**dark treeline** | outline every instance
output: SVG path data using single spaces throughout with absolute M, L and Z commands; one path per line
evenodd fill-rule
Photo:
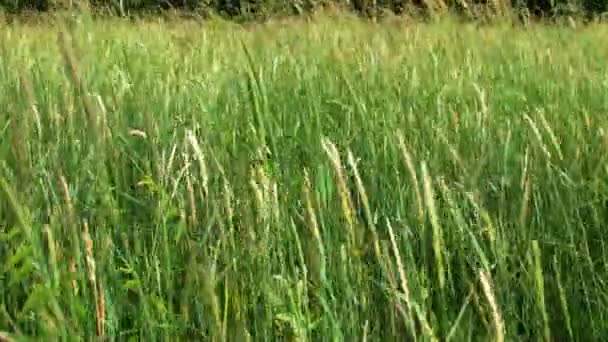
M 388 11 L 398 15 L 405 13 L 431 14 L 445 10 L 470 16 L 477 16 L 490 13 L 495 14 L 514 13 L 520 17 L 558 17 L 567 16 L 604 17 L 604 13 L 608 12 L 608 0 L 85 0 L 89 8 L 122 15 L 153 11 L 160 11 L 174 9 L 195 14 L 213 13 L 229 17 L 245 17 L 270 16 L 278 14 L 290 15 L 304 14 L 329 5 L 349 8 L 362 15 L 372 17 L 379 16 Z M 25 11 L 48 12 L 75 8 L 81 0 L 0 0 L 0 10 L 9 13 L 21 13 Z

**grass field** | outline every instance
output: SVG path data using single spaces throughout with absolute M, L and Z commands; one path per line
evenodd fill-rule
M 497 24 L 483 27 L 449 21 L 428 24 L 393 21 L 376 25 L 341 16 L 244 27 L 213 21 L 206 24 L 73 20 L 62 37 L 60 25 L 6 25 L 0 32 L 0 327 L 16 340 L 90 339 L 102 335 L 111 339 L 173 340 L 452 341 L 601 340 L 608 330 L 608 254 L 605 234 L 608 212 L 608 26 L 553 27 L 537 25 L 527 29 Z

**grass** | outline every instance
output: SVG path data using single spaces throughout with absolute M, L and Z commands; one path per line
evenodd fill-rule
M 426 24 L 397 21 L 373 25 L 342 16 L 278 22 L 246 28 L 214 21 L 204 24 L 76 20 L 60 35 L 60 25 L 10 25 L 0 32 L 0 310 L 0 329 L 17 339 L 92 339 L 96 336 L 120 339 L 278 340 L 599 340 L 606 336 L 608 263 L 604 230 L 608 217 L 608 67 L 608 47 L 601 43 L 608 27 L 597 24 L 577 28 L 533 26 L 526 29 L 497 24 L 484 27 L 448 21 Z

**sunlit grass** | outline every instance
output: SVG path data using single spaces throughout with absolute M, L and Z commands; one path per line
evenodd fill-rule
M 482 27 L 452 22 L 415 24 L 397 20 L 375 25 L 344 17 L 273 23 L 246 28 L 226 23 L 132 23 L 118 20 L 90 21 L 85 17 L 67 25 L 65 39 L 59 39 L 60 25 L 6 26 L 0 34 L 0 302 L 0 330 L 15 336 L 59 337 L 104 335 L 113 338 L 241 340 L 297 339 L 306 340 L 486 340 L 598 340 L 605 335 L 607 256 L 603 228 L 608 218 L 608 119 L 608 45 L 601 44 L 608 30 L 605 26 L 519 28 L 503 25 Z

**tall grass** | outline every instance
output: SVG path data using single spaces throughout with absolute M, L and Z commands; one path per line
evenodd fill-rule
M 62 25 L 6 27 L 0 35 L 0 227 L 0 328 L 16 339 L 35 336 L 45 339 L 103 336 L 116 339 L 295 340 L 599 340 L 608 333 L 605 289 L 608 263 L 603 229 L 608 218 L 607 118 L 608 90 L 607 47 L 598 43 L 608 30 L 598 25 L 578 29 L 533 27 L 525 31 L 505 26 L 478 27 L 456 23 L 408 24 L 400 21 L 378 25 L 337 17 L 268 24 L 245 29 L 216 21 L 202 28 L 193 24 L 127 23 L 118 20 L 95 22 L 83 17 L 60 33 Z

